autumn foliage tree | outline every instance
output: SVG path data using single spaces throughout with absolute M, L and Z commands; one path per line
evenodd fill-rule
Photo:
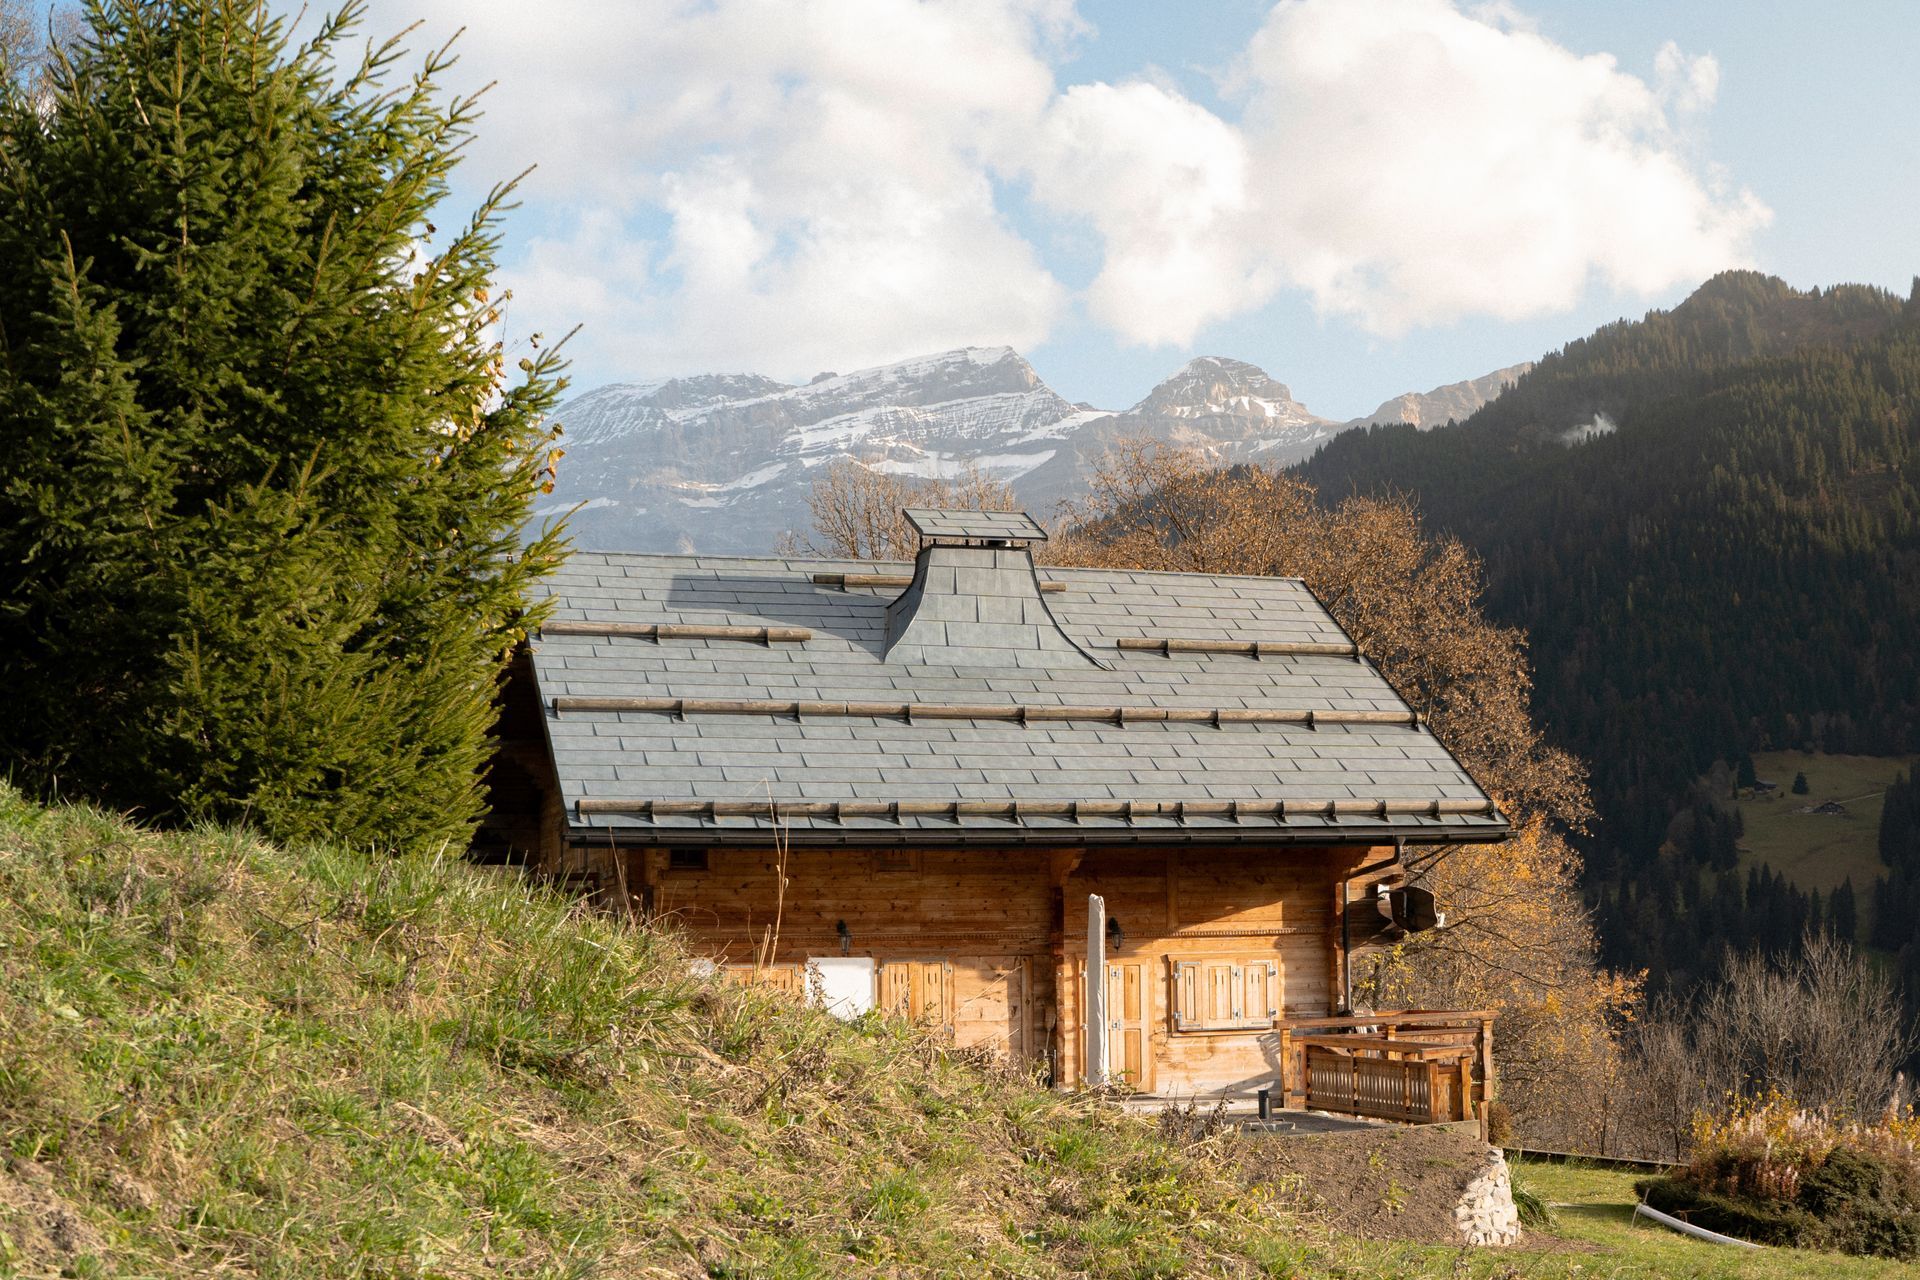
M 1414 936 L 1357 969 L 1362 993 L 1379 1007 L 1491 1007 L 1501 1012 L 1502 1097 L 1533 1136 L 1596 1144 L 1613 1120 L 1603 1112 L 1611 1079 L 1620 1070 L 1616 1032 L 1639 998 L 1637 981 L 1599 971 L 1595 932 L 1579 892 L 1580 861 L 1564 836 L 1590 815 L 1583 767 L 1547 741 L 1531 712 L 1531 669 L 1522 632 L 1488 622 L 1480 607 L 1481 573 L 1477 559 L 1457 542 L 1427 535 L 1407 501 L 1359 497 L 1324 505 L 1310 485 L 1292 475 L 1255 466 L 1215 467 L 1200 455 L 1146 442 L 1124 444 L 1093 477 L 1090 495 L 1066 509 L 1048 555 L 1062 563 L 1214 574 L 1299 576 L 1442 741 L 1495 796 L 1518 830 L 1503 844 L 1452 846 L 1411 856 L 1411 876 L 1436 892 L 1448 915 L 1448 928 Z
M 531 350 L 510 374 L 491 273 L 504 188 L 466 219 L 435 220 L 479 105 L 435 87 L 451 56 L 443 50 L 401 75 L 396 42 L 358 44 L 352 4 L 297 43 L 272 7 L 241 0 L 91 0 L 78 33 L 59 39 L 41 88 L 0 76 L 0 682 L 8 691 L 0 766 L 20 781 L 165 818 L 247 819 L 276 836 L 415 848 L 465 839 L 485 804 L 480 789 L 496 677 L 525 622 L 527 588 L 561 550 L 552 535 L 521 543 L 534 496 L 549 482 L 554 453 L 544 420 L 560 386 L 553 350 Z

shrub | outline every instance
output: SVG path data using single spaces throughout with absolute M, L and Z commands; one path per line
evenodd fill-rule
M 1650 1207 L 1685 1218 L 1691 1224 L 1739 1238 L 1770 1245 L 1793 1246 L 1802 1244 L 1818 1231 L 1818 1220 L 1791 1203 L 1721 1193 L 1699 1185 L 1688 1173 L 1641 1181 L 1635 1186 Z
M 1800 1107 L 1778 1092 L 1734 1100 L 1724 1116 L 1696 1119 L 1694 1160 L 1683 1172 L 1638 1184 L 1652 1207 L 1685 1214 L 1696 1225 L 1754 1241 L 1905 1259 L 1920 1258 L 1920 1115 L 1890 1110 L 1873 1124 Z

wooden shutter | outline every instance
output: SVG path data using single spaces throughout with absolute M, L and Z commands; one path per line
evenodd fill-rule
M 1193 1030 L 1197 1027 L 1199 1005 L 1198 992 L 1199 966 L 1192 962 L 1176 962 L 1174 974 L 1173 1022 L 1175 1031 Z
M 917 965 L 920 988 L 914 1014 L 916 1019 L 928 1021 L 950 1030 L 954 1019 L 952 995 L 951 966 L 944 962 L 928 962 Z
M 791 964 L 756 966 L 750 965 L 727 965 L 721 971 L 725 982 L 736 985 L 755 985 L 767 987 L 798 997 L 805 995 L 805 982 L 801 966 Z
M 1174 1029 L 1187 1032 L 1269 1028 L 1278 1017 L 1280 989 L 1277 961 L 1259 958 L 1246 960 L 1214 959 L 1175 962 L 1174 971 Z
M 952 968 L 947 961 L 890 961 L 881 965 L 879 972 L 880 1008 L 888 1014 L 916 1021 L 925 1021 L 950 1030 L 954 1020 Z
M 880 966 L 878 1003 L 881 1011 L 889 1015 L 901 1017 L 911 1017 L 912 993 L 910 966 L 902 963 L 888 963 Z
M 1137 963 L 1108 965 L 1108 998 L 1109 1070 L 1114 1081 L 1141 1090 L 1151 1089 L 1152 1073 L 1151 1035 L 1148 1026 L 1150 1003 L 1146 965 Z
M 1280 992 L 1278 962 L 1271 960 L 1252 960 L 1244 965 L 1243 1000 L 1243 1025 L 1256 1028 L 1267 1028 L 1273 1025 L 1279 1014 Z

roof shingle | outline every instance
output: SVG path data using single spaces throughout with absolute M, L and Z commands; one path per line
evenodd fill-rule
M 1496 838 L 1507 826 L 1482 791 L 1369 664 L 1343 652 L 1287 652 L 1296 645 L 1351 651 L 1351 641 L 1298 580 L 1051 568 L 1039 576 L 1064 585 L 1032 615 L 1002 623 L 973 620 L 961 645 L 939 640 L 940 618 L 898 616 L 916 590 L 848 588 L 814 582 L 815 574 L 904 573 L 912 567 L 851 561 L 577 553 L 546 581 L 556 623 L 532 643 L 534 670 L 570 827 L 767 835 L 780 802 L 803 806 L 777 818 L 796 837 L 920 832 L 945 838 L 1203 837 Z M 1018 708 L 1399 713 L 1399 724 L 1321 716 L 1309 723 L 1171 719 L 955 719 L 790 710 L 793 703 L 976 705 L 1012 717 Z M 582 709 L 578 699 L 718 700 L 749 705 L 727 711 L 655 709 Z M 1261 653 L 1121 647 L 1144 638 L 1260 644 Z M 1042 601 L 1032 570 L 1021 570 L 1032 589 L 1017 604 Z M 1064 812 L 1061 802 L 1082 801 L 1098 812 Z M 713 627 L 752 629 L 738 635 L 703 633 Z M 866 812 L 899 800 L 906 812 Z M 1022 557 L 1004 548 L 966 554 Z M 600 635 L 580 624 L 620 624 Z M 968 594 L 958 577 L 949 598 Z

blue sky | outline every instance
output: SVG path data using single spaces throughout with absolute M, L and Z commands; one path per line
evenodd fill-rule
M 1318 413 L 1351 417 L 1382 400 L 1536 356 L 1611 319 L 1674 303 L 1717 268 L 1752 264 L 1802 286 L 1861 280 L 1905 291 L 1920 265 L 1919 3 L 1857 3 L 1298 0 L 1173 5 L 1105 0 L 712 0 L 697 4 L 551 0 L 536 17 L 508 0 L 375 0 L 370 25 L 383 31 L 421 16 L 435 38 L 465 24 L 461 82 L 498 81 L 460 193 L 537 162 L 504 244 L 503 278 L 515 291 L 509 339 L 586 324 L 576 344 L 576 386 L 711 370 L 753 370 L 794 379 L 968 343 L 1015 344 L 1058 391 L 1106 407 L 1124 407 L 1193 354 L 1226 354 L 1260 363 Z

